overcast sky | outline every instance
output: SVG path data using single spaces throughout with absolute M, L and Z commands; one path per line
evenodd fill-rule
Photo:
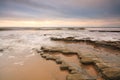
M 86 26 L 105 27 L 109 26 L 118 27 L 120 26 L 120 0 L 0 0 L 0 26 L 31 26 L 36 27 L 47 26 L 57 26 L 61 27 L 71 26 Z

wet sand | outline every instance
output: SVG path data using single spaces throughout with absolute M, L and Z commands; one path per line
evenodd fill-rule
M 40 79 L 45 80 L 65 80 L 65 77 L 68 73 L 65 71 L 60 71 L 59 66 L 54 63 L 55 62 L 50 61 L 46 61 L 46 60 L 41 58 L 39 55 L 40 54 L 35 54 L 35 55 L 30 57 L 30 58 L 25 59 L 23 58 L 21 62 L 17 62 L 17 60 L 18 59 L 14 59 L 14 61 L 13 61 L 12 60 L 10 64 L 8 63 L 7 62 L 10 62 L 8 61 L 6 61 L 6 64 L 8 64 L 1 68 L 0 69 L 0 80 L 35 80 L 33 79 L 38 80 L 42 80 Z M 15 60 L 16 62 L 15 64 L 15 62 Z M 13 62 L 14 62 L 13 64 L 12 61 Z M 4 61 L 3 62 L 4 64 Z

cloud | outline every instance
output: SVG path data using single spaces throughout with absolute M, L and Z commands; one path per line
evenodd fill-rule
M 94 19 L 98 20 L 105 19 L 114 19 L 119 20 L 120 18 L 120 0 L 0 0 L 0 19 L 12 20 L 13 19 L 34 20 L 46 20 L 50 19 L 61 20 L 69 19 L 68 20 L 74 19 L 78 20 L 79 19 Z

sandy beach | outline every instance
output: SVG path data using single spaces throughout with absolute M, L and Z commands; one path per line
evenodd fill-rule
M 58 28 L 53 30 L 51 29 L 38 30 L 34 29 L 24 30 L 1 30 L 0 33 L 0 80 L 119 80 L 120 78 L 120 38 L 118 28 L 116 32 L 115 30 L 111 31 L 112 29 L 111 30 L 107 32 L 107 30 L 103 31 L 94 30 L 94 31 L 89 28 L 84 29 L 82 28 L 72 29 L 64 28 L 62 29 Z

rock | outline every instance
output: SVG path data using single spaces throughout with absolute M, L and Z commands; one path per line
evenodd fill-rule
M 80 72 L 77 70 L 73 70 L 69 72 L 72 74 L 75 74 Z
M 0 52 L 3 52 L 5 50 L 1 49 L 0 48 Z
M 55 60 L 60 59 L 60 57 L 58 56 L 54 56 L 53 54 L 53 60 L 57 61 Z
M 69 70 L 71 74 L 79 73 L 79 71 L 77 67 L 73 66 L 69 66 L 68 69 Z
M 72 54 L 77 54 L 77 52 L 73 52 L 68 50 L 64 51 L 61 51 L 62 53 L 67 55 Z
M 44 46 L 46 47 L 41 47 L 41 51 L 42 50 L 45 52 L 59 52 L 65 54 L 77 54 L 77 53 L 63 47 L 54 47 L 46 46 L 48 47 Z
M 95 66 L 98 71 L 102 71 L 103 69 L 108 68 L 107 64 L 106 64 L 103 62 L 99 63 L 95 63 Z
M 56 62 L 57 64 L 61 64 L 62 63 L 62 59 L 58 58 L 57 60 L 56 58 Z
M 94 60 L 90 58 L 86 58 L 88 57 L 80 59 L 80 61 L 81 63 L 86 65 L 93 64 L 94 64 Z
M 67 74 L 66 80 L 97 80 L 95 79 L 91 79 L 93 78 L 86 77 L 81 74 L 69 74 L 68 76 Z
M 45 58 L 50 55 L 48 54 L 44 54 L 40 56 L 44 57 L 42 58 Z
M 70 40 L 74 40 L 74 37 L 67 37 L 63 39 L 69 41 Z
M 111 47 L 116 49 L 120 49 L 120 41 L 96 41 L 95 44 L 102 46 L 106 46 Z
M 40 53 L 40 55 L 43 55 L 45 53 Z
M 45 54 L 42 50 L 39 54 L 41 55 L 46 54 L 46 52 Z
M 46 55 L 45 59 L 46 57 L 46 60 L 52 60 L 56 61 L 57 59 L 61 59 L 59 58 L 61 57 L 52 55 L 48 54 L 50 55 Z
M 61 52 L 61 48 L 60 47 L 56 47 L 46 46 L 45 47 L 41 47 L 41 50 L 45 52 Z
M 85 42 L 83 41 L 89 42 L 93 42 L 89 37 L 87 38 L 77 39 L 74 37 L 64 37 L 66 38 L 60 37 L 51 37 L 51 40 L 58 41 L 67 41 L 80 42 Z
M 51 37 L 51 40 L 60 41 L 70 41 L 74 40 L 74 37 L 68 37 L 64 38 L 60 37 L 62 38 L 55 37 Z
M 62 62 L 61 66 L 60 64 L 60 69 L 63 70 L 68 70 L 69 65 L 65 62 Z
M 77 54 L 78 58 L 81 59 L 82 59 L 82 56 L 80 52 L 78 53 Z
M 120 68 L 106 68 L 103 70 L 103 74 L 106 80 L 120 80 Z
M 47 57 L 46 55 L 46 60 L 53 60 L 53 56 L 52 55 L 48 55 Z
M 51 37 L 50 39 L 52 40 L 56 40 L 54 41 L 58 40 L 62 40 L 64 38 L 60 39 L 62 38 Z
M 60 41 L 70 41 L 79 42 L 83 42 L 92 43 L 96 45 L 105 46 L 111 47 L 116 49 L 120 49 L 120 41 L 92 41 L 90 37 L 85 38 L 77 39 L 73 37 L 68 37 L 64 38 L 60 37 L 51 37 L 51 40 Z
M 72 71 L 72 70 L 76 70 L 76 67 L 72 66 L 69 66 L 69 70 Z
M 102 60 L 99 58 L 95 57 L 91 59 L 95 62 L 93 63 L 100 63 Z

